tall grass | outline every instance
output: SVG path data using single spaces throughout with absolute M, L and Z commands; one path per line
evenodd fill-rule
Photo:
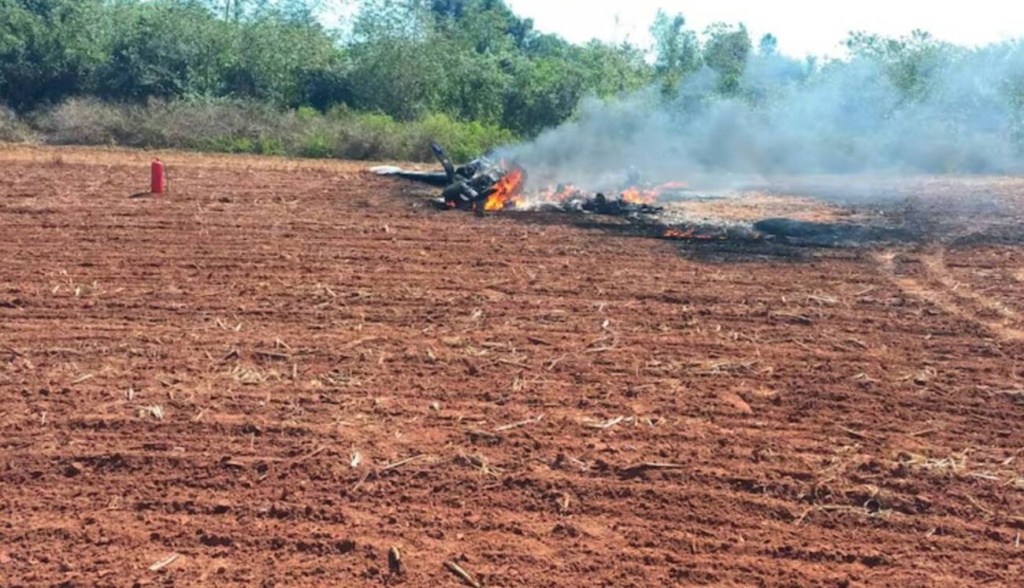
M 17 143 L 29 141 L 33 138 L 33 132 L 27 123 L 19 119 L 13 111 L 0 105 L 0 141 Z
M 0 110 L 0 140 L 10 141 L 31 138 L 44 144 L 111 145 L 146 148 L 160 148 L 343 159 L 423 161 L 431 160 L 430 141 L 442 143 L 455 160 L 468 160 L 494 147 L 515 140 L 511 132 L 494 126 L 456 121 L 444 114 L 434 114 L 413 122 L 399 122 L 386 115 L 357 112 L 339 106 L 324 114 L 308 107 L 284 112 L 259 103 L 231 101 L 152 101 L 145 105 L 117 105 L 89 98 L 72 99 L 19 120 L 7 111 Z

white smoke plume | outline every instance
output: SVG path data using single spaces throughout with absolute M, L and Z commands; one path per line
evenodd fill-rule
M 774 177 L 813 174 L 869 173 L 891 175 L 963 173 L 1008 174 L 1024 172 L 1024 43 L 1008 43 L 971 50 L 958 49 L 926 76 L 917 96 L 896 88 L 883 65 L 864 57 L 812 67 L 779 55 L 753 55 L 749 60 L 736 97 L 722 97 L 715 92 L 719 74 L 706 68 L 686 78 L 673 98 L 667 99 L 655 88 L 610 101 L 586 100 L 573 121 L 544 132 L 533 141 L 505 148 L 498 153 L 529 170 L 532 187 L 568 183 L 597 190 L 622 183 L 626 169 L 634 165 L 647 182 L 686 180 L 709 187 L 733 185 Z

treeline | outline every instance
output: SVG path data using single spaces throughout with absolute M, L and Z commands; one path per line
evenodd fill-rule
M 655 40 L 653 48 L 593 41 L 579 46 L 534 29 L 532 21 L 515 15 L 502 0 L 364 0 L 341 31 L 325 28 L 325 1 L 309 0 L 0 0 L 0 106 L 0 139 L 36 138 L 65 143 L 98 143 L 346 157 L 416 159 L 429 157 L 428 138 L 445 141 L 461 159 L 498 144 L 533 137 L 578 115 L 583 98 L 613 99 L 646 88 L 658 88 L 666 104 L 677 104 L 690 79 L 711 77 L 713 83 L 701 86 L 699 100 L 740 99 L 754 103 L 768 99 L 771 92 L 747 74 L 752 59 L 774 63 L 773 76 L 798 84 L 841 66 L 776 56 L 776 40 L 770 35 L 754 42 L 744 27 L 718 24 L 698 34 L 678 15 L 660 14 L 650 29 Z M 907 100 L 921 99 L 929 90 L 929 79 L 957 52 L 922 34 L 895 40 L 860 34 L 847 41 L 855 58 L 879 64 Z
M 252 9 L 243 11 L 244 1 L 215 0 L 0 0 L 0 99 L 16 111 L 22 112 L 75 97 L 90 96 L 118 103 L 142 103 L 149 99 L 243 98 L 290 107 L 322 101 L 325 94 L 343 95 L 345 56 L 329 32 L 319 26 L 309 11 L 298 10 L 302 3 L 251 2 Z M 238 10 L 220 11 L 221 5 Z
M 455 155 L 464 156 L 562 122 L 571 115 L 583 94 L 606 96 L 640 87 L 650 80 L 651 71 L 638 48 L 594 42 L 580 47 L 534 30 L 531 21 L 517 17 L 500 0 L 365 2 L 344 35 L 324 27 L 315 1 L 303 0 L 0 0 L 0 103 L 11 109 L 0 117 L 0 137 L 15 138 L 36 132 L 55 142 L 96 142 L 346 156 L 416 158 L 430 156 L 423 134 L 439 135 L 455 145 Z M 181 127 L 163 129 L 153 117 Z

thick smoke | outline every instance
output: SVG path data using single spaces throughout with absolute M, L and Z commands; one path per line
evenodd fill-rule
M 690 180 L 698 184 L 714 179 L 722 187 L 778 176 L 869 172 L 874 174 L 1013 173 L 1024 171 L 1021 135 L 1024 101 L 1024 44 L 1010 43 L 972 50 L 953 50 L 924 77 L 925 83 L 913 93 L 897 88 L 884 65 L 863 57 L 814 67 L 776 55 L 752 55 L 742 78 L 740 97 L 725 98 L 715 91 L 720 79 L 708 68 L 688 77 L 669 101 L 655 87 L 615 101 L 586 100 L 575 120 L 541 134 L 535 141 L 507 148 L 502 154 L 529 169 L 533 185 L 575 183 L 585 188 L 600 189 L 622 179 L 622 170 L 634 165 L 648 181 Z

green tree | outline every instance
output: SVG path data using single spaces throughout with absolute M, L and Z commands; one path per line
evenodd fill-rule
M 448 38 L 453 39 L 461 45 L 482 54 L 503 54 L 524 49 L 535 34 L 532 20 L 520 18 L 501 0 L 430 0 L 428 9 L 438 30 Z
M 773 34 L 769 33 L 763 35 L 759 42 L 758 49 L 759 56 L 772 56 L 777 54 L 778 46 L 778 40 Z
M 358 109 L 382 112 L 402 120 L 411 120 L 424 116 L 440 105 L 443 85 L 447 84 L 441 45 L 435 43 L 434 28 L 421 2 L 413 0 L 391 2 L 383 0 L 366 0 L 355 19 L 352 39 L 347 52 L 349 67 L 348 76 L 352 97 L 352 106 Z
M 671 15 L 659 9 L 650 31 L 654 39 L 655 71 L 661 82 L 663 93 L 670 96 L 674 95 L 679 84 L 686 76 L 698 70 L 702 64 L 700 45 L 695 33 L 685 28 L 686 20 L 681 14 Z
M 106 60 L 104 45 L 113 33 L 102 0 L 0 0 L 0 100 L 19 110 L 26 110 L 44 103 L 54 102 L 76 94 L 90 91 L 95 70 Z
M 319 15 L 323 13 L 325 6 L 325 0 L 198 0 L 198 3 L 207 8 L 216 15 L 226 20 L 237 22 L 269 15 L 284 17 L 289 20 L 308 23 L 313 23 Z
M 523 135 L 531 136 L 545 128 L 555 126 L 565 121 L 571 116 L 584 92 L 583 80 L 579 70 L 566 60 L 554 58 L 541 58 L 532 60 L 524 59 L 517 60 L 511 71 L 513 80 L 505 93 L 503 126 Z
M 603 98 L 611 97 L 626 92 L 637 90 L 649 84 L 653 78 L 653 69 L 645 62 L 643 51 L 626 43 L 614 45 L 594 40 L 574 50 L 570 56 L 571 61 L 578 65 L 582 78 L 583 88 L 588 92 Z
M 951 45 L 937 40 L 925 31 L 913 30 L 910 35 L 897 38 L 888 38 L 862 32 L 852 32 L 844 43 L 854 58 L 870 60 L 883 67 L 891 82 L 898 88 L 905 99 L 912 101 L 923 99 L 928 95 L 932 84 L 946 65 L 950 63 L 958 51 Z
M 302 20 L 295 20 L 278 13 L 267 13 L 233 27 L 231 37 L 233 45 L 223 66 L 223 92 L 229 95 L 267 101 L 277 105 L 297 106 L 309 103 L 309 92 L 323 92 L 326 84 L 342 70 L 341 57 L 332 37 L 315 22 L 308 23 Z M 347 96 L 339 94 L 335 101 L 341 101 Z M 320 98 L 318 102 L 330 102 Z
M 119 34 L 110 48 L 109 60 L 97 71 L 100 95 L 110 99 L 139 101 L 149 98 L 168 98 L 224 95 L 224 74 L 233 59 L 232 46 L 237 30 L 226 22 L 217 20 L 212 13 L 198 4 L 165 0 L 123 7 L 117 14 Z
M 650 69 L 639 50 L 628 46 L 614 46 L 596 42 L 576 47 L 555 36 L 536 33 L 530 20 L 517 17 L 502 0 L 406 0 L 401 2 L 365 1 L 355 23 L 353 40 L 347 51 L 353 104 L 360 109 L 378 110 L 405 121 L 439 111 L 457 120 L 499 124 L 520 134 L 529 135 L 567 120 L 584 94 L 606 96 L 640 87 L 650 79 Z
M 752 43 L 745 26 L 741 24 L 736 27 L 732 27 L 724 23 L 715 23 L 706 30 L 707 40 L 705 44 L 703 56 L 705 63 L 719 75 L 718 91 L 723 94 L 734 95 L 740 91 L 741 79 L 752 50 Z

